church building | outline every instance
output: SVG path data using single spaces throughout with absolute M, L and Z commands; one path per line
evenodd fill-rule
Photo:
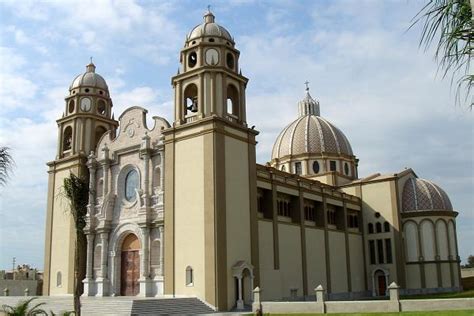
M 147 125 L 148 110 L 137 106 L 126 109 L 116 121 L 112 113 L 113 102 L 107 84 L 92 62 L 86 66 L 86 72 L 76 77 L 69 88 L 63 116 L 58 121 L 58 148 L 55 160 L 48 163 L 49 181 L 47 207 L 44 289 L 46 295 L 73 294 L 75 233 L 73 219 L 67 211 L 67 203 L 60 194 L 64 179 L 71 172 L 89 180 L 89 201 L 85 232 L 87 239 L 86 269 L 83 280 L 84 296 L 195 296 L 218 310 L 241 309 L 252 302 L 252 288 L 260 286 L 263 300 L 304 300 L 312 297 L 317 286 L 322 285 L 331 299 L 349 299 L 387 295 L 387 286 L 395 281 L 405 294 L 460 291 L 460 273 L 455 220 L 457 216 L 446 193 L 437 184 L 420 178 L 411 168 L 390 174 L 374 174 L 360 179 L 358 173 L 358 162 L 347 136 L 322 115 L 324 108 L 310 93 L 308 85 L 301 101 L 295 103 L 296 119 L 284 127 L 275 141 L 270 161 L 266 165 L 256 164 L 256 140 L 259 133 L 247 120 L 246 86 L 249 80 L 240 72 L 239 55 L 234 39 L 226 29 L 215 22 L 215 16 L 208 10 L 203 22 L 191 30 L 180 53 L 180 72 L 170 80 L 174 91 L 174 116 L 169 120 L 155 116 L 151 127 Z

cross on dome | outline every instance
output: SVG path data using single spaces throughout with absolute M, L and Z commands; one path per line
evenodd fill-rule
M 209 4 L 207 7 L 207 11 L 205 15 L 204 16 L 204 22 L 207 23 L 214 23 L 215 21 L 215 17 L 211 11 L 210 9 L 211 7 Z
M 304 83 L 306 86 L 306 91 L 309 91 L 309 84 L 310 82 L 309 81 L 305 81 Z

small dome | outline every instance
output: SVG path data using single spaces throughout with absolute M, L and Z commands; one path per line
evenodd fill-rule
M 402 212 L 420 211 L 441 210 L 453 211 L 452 205 L 448 196 L 441 188 L 432 182 L 424 179 L 416 178 L 410 178 L 404 185 L 402 197 Z
M 273 147 L 272 156 L 272 160 L 290 155 L 307 154 L 316 154 L 329 153 L 333 154 L 353 156 L 351 145 L 345 135 L 336 127 L 326 120 L 320 117 L 319 102 L 315 101 L 309 93 L 309 89 L 307 88 L 305 98 L 298 103 L 299 109 L 299 118 L 294 121 L 285 128 L 279 135 Z
M 193 28 L 187 37 L 187 42 L 197 38 L 202 37 L 220 37 L 225 39 L 233 43 L 234 43 L 233 39 L 229 32 L 223 27 L 216 23 L 215 22 L 215 16 L 209 10 L 204 16 L 204 23 L 200 24 Z
M 86 66 L 86 72 L 77 76 L 73 81 L 68 90 L 72 90 L 76 88 L 83 87 L 89 87 L 102 89 L 108 92 L 108 87 L 106 82 L 104 78 L 95 72 L 96 67 L 92 62 Z

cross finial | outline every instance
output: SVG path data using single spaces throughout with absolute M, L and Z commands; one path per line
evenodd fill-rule
M 305 81 L 304 83 L 306 86 L 306 91 L 309 91 L 309 81 Z
M 90 60 L 91 65 L 93 62 L 93 57 L 91 55 Z
M 208 12 L 211 12 L 211 5 L 209 5 L 207 6 Z

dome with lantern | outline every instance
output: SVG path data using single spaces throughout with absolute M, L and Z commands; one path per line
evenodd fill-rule
M 86 67 L 86 72 L 75 77 L 69 88 L 70 91 L 80 88 L 94 88 L 99 90 L 102 90 L 108 94 L 108 86 L 104 78 L 100 75 L 95 72 L 96 67 L 91 61 Z
M 209 9 L 204 16 L 204 22 L 194 27 L 190 32 L 187 37 L 187 42 L 192 41 L 204 37 L 215 37 L 223 39 L 230 42 L 230 43 L 234 44 L 234 40 L 228 31 L 222 26 L 216 23 L 215 22 L 215 17 Z
M 337 172 L 343 175 L 351 178 L 355 178 L 357 174 L 356 168 L 357 163 L 350 144 L 343 132 L 327 120 L 320 116 L 320 104 L 311 96 L 307 86 L 305 97 L 298 104 L 299 114 L 298 118 L 285 127 L 280 133 L 275 142 L 273 147 L 271 165 L 283 171 L 287 171 L 305 176 L 313 176 L 331 171 Z

